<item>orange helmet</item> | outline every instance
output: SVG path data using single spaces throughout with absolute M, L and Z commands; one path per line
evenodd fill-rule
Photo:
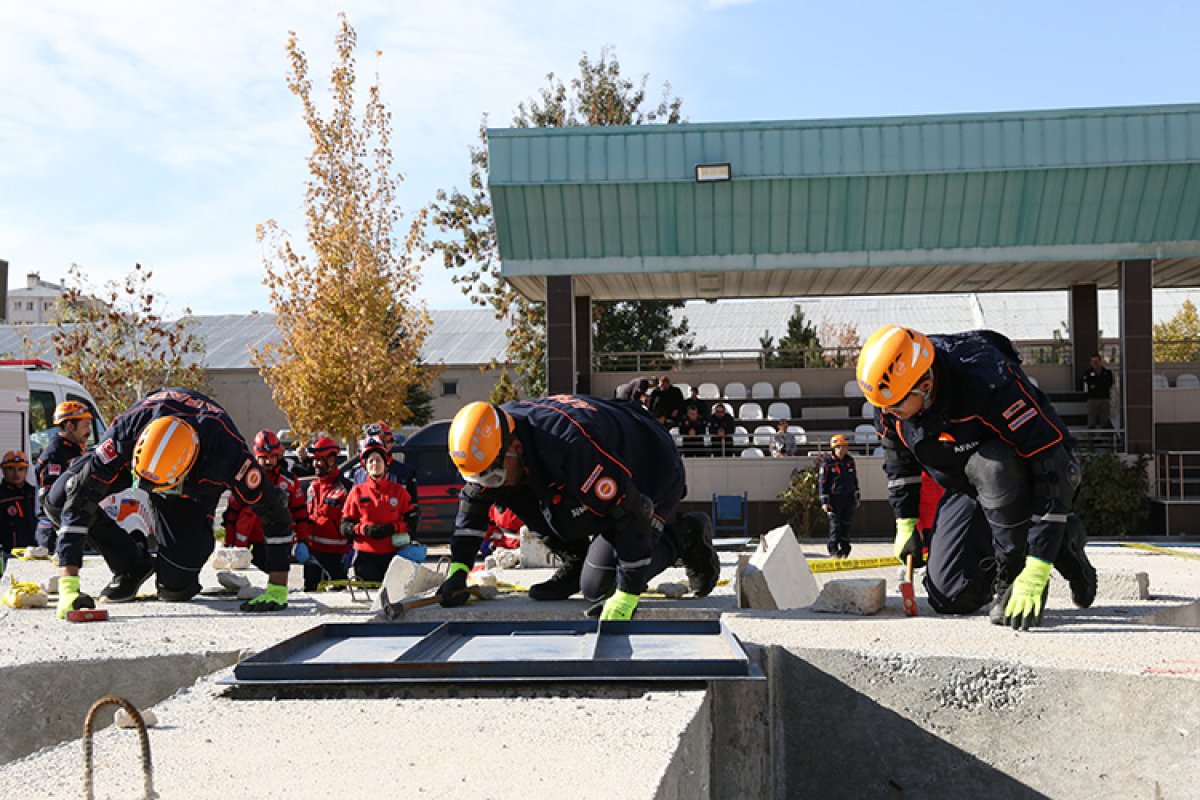
M 496 465 L 503 457 L 515 426 L 512 418 L 499 407 L 483 402 L 473 402 L 463 407 L 456 415 L 449 430 L 448 443 L 450 457 L 465 479 L 476 478 Z
M 850 444 L 848 437 L 842 434 L 837 434 L 831 437 L 829 444 L 832 449 L 841 446 Z
M 55 410 L 52 424 L 59 425 L 70 420 L 93 419 L 92 413 L 84 403 L 76 401 L 68 400 L 58 404 Z
M 199 449 L 198 435 L 192 425 L 178 417 L 164 416 L 155 419 L 143 428 L 136 442 L 133 455 L 133 471 L 141 483 L 148 484 L 151 491 L 165 492 L 180 486 L 195 462 Z
M 934 363 L 934 349 L 928 337 L 918 331 L 895 325 L 887 325 L 876 330 L 863 345 L 857 364 L 857 382 L 865 397 L 872 405 L 885 408 L 900 403 L 912 390 Z
M 21 450 L 7 451 L 0 462 L 0 467 L 29 467 L 29 462 L 26 456 Z

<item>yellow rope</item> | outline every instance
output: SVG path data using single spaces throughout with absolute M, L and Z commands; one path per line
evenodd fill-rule
M 1121 546 L 1129 548 L 1147 551 L 1160 554 L 1170 555 L 1187 559 L 1200 561 L 1200 555 L 1175 549 L 1162 547 L 1140 543 L 1121 542 Z

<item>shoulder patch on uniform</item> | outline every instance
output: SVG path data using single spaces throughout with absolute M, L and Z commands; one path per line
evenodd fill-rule
M 1011 421 L 1008 428 L 1012 431 L 1016 430 L 1031 419 L 1037 415 L 1037 410 L 1032 408 L 1031 408 L 1016 419 Z
M 260 469 L 256 467 L 254 467 L 245 472 L 245 483 L 248 488 L 252 490 L 258 489 L 262 481 L 262 473 Z
M 615 480 L 610 477 L 605 477 L 596 481 L 594 489 L 596 496 L 600 499 L 606 501 L 611 500 L 617 494 L 617 485 Z
M 115 460 L 118 456 L 118 451 L 113 441 L 110 437 L 96 447 L 96 456 L 100 462 L 106 464 Z
M 586 493 L 591 490 L 592 486 L 602 473 L 603 469 L 601 465 L 597 465 L 593 470 L 589 476 L 580 487 L 581 493 Z

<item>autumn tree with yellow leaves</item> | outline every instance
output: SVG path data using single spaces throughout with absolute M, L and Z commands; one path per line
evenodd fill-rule
M 305 435 L 324 430 L 346 439 L 355 439 L 364 423 L 380 420 L 399 426 L 413 416 L 405 403 L 411 386 L 431 383 L 435 371 L 420 364 L 419 355 L 430 326 L 428 312 L 416 299 L 423 218 L 417 215 L 402 243 L 395 235 L 401 217 L 394 198 L 398 181 L 391 150 L 391 115 L 381 100 L 378 76 L 369 88 L 360 117 L 356 111 L 355 32 L 343 14 L 335 40 L 336 56 L 329 76 L 333 108 L 326 115 L 315 103 L 307 58 L 294 32 L 290 33 L 286 48 L 290 65 L 287 87 L 298 98 L 315 148 L 309 157 L 305 201 L 308 254 L 297 253 L 285 232 L 272 220 L 259 225 L 258 238 L 266 245 L 265 280 L 282 340 L 254 352 L 255 361 L 294 431 Z
M 1159 362 L 1191 362 L 1200 361 L 1200 315 L 1190 299 L 1186 299 L 1171 320 L 1153 325 L 1153 343 L 1154 361 Z

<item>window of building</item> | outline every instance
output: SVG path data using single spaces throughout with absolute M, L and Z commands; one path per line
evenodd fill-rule
M 26 310 L 31 311 L 34 309 L 34 304 L 32 301 L 28 301 L 26 305 Z
M 458 396 L 458 380 L 442 380 L 442 396 Z

